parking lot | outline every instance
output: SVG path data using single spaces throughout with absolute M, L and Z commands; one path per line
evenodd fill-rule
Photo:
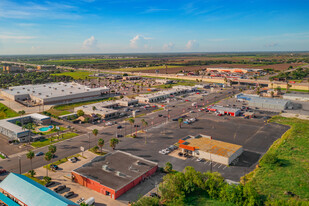
M 179 123 L 173 121 L 166 124 L 156 126 L 148 130 L 147 133 L 141 134 L 140 133 L 136 139 L 130 139 L 126 141 L 122 141 L 116 148 L 159 163 L 159 166 L 164 167 L 165 163 L 168 162 L 172 163 L 174 169 L 181 171 L 187 166 L 192 166 L 196 169 L 203 172 L 211 170 L 211 164 L 209 161 L 201 162 L 196 161 L 196 158 L 188 158 L 184 160 L 168 155 L 158 153 L 162 150 L 178 142 L 179 139 L 189 135 L 195 135 L 199 134 L 210 135 L 214 139 L 228 142 L 230 143 L 242 145 L 244 149 L 243 154 L 229 166 L 227 166 L 214 162 L 212 165 L 212 171 L 220 172 L 225 178 L 235 181 L 239 181 L 240 177 L 252 170 L 253 170 L 261 157 L 275 140 L 281 137 L 282 134 L 290 127 L 273 123 L 265 124 L 263 120 L 259 119 L 244 119 L 240 117 L 229 117 L 225 118 L 209 113 L 201 112 L 197 122 L 188 125 L 183 124 L 181 129 L 178 127 Z M 146 145 L 144 140 L 146 140 Z

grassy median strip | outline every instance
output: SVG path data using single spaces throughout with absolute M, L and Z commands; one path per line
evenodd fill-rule
M 42 185 L 45 185 L 47 183 L 45 182 L 47 181 L 41 180 L 35 177 L 31 177 L 28 173 L 27 173 L 23 174 L 23 175 L 29 178 Z
M 53 144 L 54 143 L 58 142 L 78 136 L 78 134 L 77 133 L 69 132 L 70 133 L 61 134 L 62 138 L 58 140 L 58 138 L 57 140 L 54 136 L 51 141 L 51 138 L 45 139 L 31 143 L 32 146 L 37 148 Z
M 72 72 L 65 72 L 53 74 L 50 75 L 56 76 L 60 76 L 64 75 L 66 76 L 70 76 L 76 80 L 81 79 L 85 79 L 89 77 L 89 75 L 93 74 L 93 72 L 83 71 L 76 71 Z
M 246 176 L 247 181 L 255 187 L 258 192 L 266 197 L 269 197 L 270 201 L 290 199 L 293 195 L 298 201 L 309 201 L 309 145 L 309 120 L 302 120 L 294 118 L 287 118 L 278 116 L 274 116 L 269 122 L 277 123 L 292 126 L 280 139 L 276 140 L 260 161 L 259 167 L 247 175 Z

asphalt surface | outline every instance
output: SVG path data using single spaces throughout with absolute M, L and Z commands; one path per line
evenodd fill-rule
M 202 98 L 201 95 L 192 95 L 185 98 L 191 101 L 187 102 L 185 101 L 180 103 L 176 102 L 171 102 L 170 105 L 177 105 L 174 107 L 169 107 L 170 111 L 169 110 L 170 119 L 178 117 L 184 113 L 188 113 L 188 108 L 192 109 L 191 102 L 197 102 L 201 105 L 208 102 L 208 104 L 219 100 L 225 98 L 230 95 L 231 89 L 227 90 L 222 90 L 222 94 L 216 93 L 210 94 L 204 98 L 204 102 L 200 100 Z M 66 140 L 55 144 L 57 147 L 56 157 L 51 161 L 56 161 L 65 157 L 67 157 L 75 154 L 81 152 L 80 148 L 82 145 L 85 149 L 89 148 L 88 134 L 84 134 L 71 139 Z M 109 127 L 105 127 L 99 130 L 99 135 L 95 137 L 91 133 L 90 138 L 90 147 L 96 146 L 98 139 L 102 138 L 105 140 L 105 144 L 104 149 L 110 151 L 112 150 L 109 146 L 109 139 L 110 139 L 116 136 L 116 133 L 125 135 L 131 133 L 131 125 L 128 123 L 119 123 L 118 125 L 122 125 L 124 128 L 120 130 L 117 130 L 117 125 L 114 125 Z M 15 172 L 19 173 L 20 169 L 22 174 L 30 170 L 30 160 L 27 159 L 25 153 L 19 156 L 18 158 L 17 154 L 12 156 L 8 159 L 0 160 L 0 168 L 3 168 L 11 172 Z M 140 119 L 145 119 L 149 124 L 148 128 L 160 125 L 166 122 L 168 118 L 158 117 L 158 113 L 167 116 L 168 111 L 162 110 L 162 111 L 151 113 L 142 117 L 136 118 L 135 124 L 141 125 Z M 47 164 L 48 162 L 44 160 L 44 156 L 35 157 L 32 161 L 33 169 L 37 168 Z M 129 138 L 121 138 L 121 145 L 128 145 L 132 144 L 131 139 Z M 42 148 L 36 149 L 33 151 L 36 153 L 42 151 L 44 153 L 48 151 L 47 146 Z M 1 175 L 0 179 L 4 179 L 5 175 Z M 19 167 L 19 158 L 20 162 L 21 167 Z M 141 130 L 141 127 L 137 128 Z

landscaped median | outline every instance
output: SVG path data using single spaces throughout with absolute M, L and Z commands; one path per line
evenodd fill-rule
M 31 143 L 32 146 L 36 148 L 42 147 L 52 144 L 72 138 L 76 136 L 78 136 L 78 134 L 77 133 L 69 132 L 67 133 L 65 133 L 60 135 L 60 139 L 55 138 L 57 137 L 45 139 Z
M 309 120 L 302 120 L 295 118 L 288 118 L 276 116 L 268 121 L 291 126 L 291 128 L 279 139 L 275 141 L 268 151 L 262 158 L 259 163 L 259 167 L 252 172 L 245 176 L 245 181 L 253 186 L 258 192 L 266 197 L 271 205 L 295 205 L 299 201 L 296 205 L 301 205 L 301 201 L 308 203 L 309 199 L 309 140 Z

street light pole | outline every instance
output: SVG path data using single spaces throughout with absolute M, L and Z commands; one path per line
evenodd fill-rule
M 19 154 L 18 158 L 19 170 L 19 174 L 21 174 L 21 156 Z
M 88 133 L 88 148 L 90 151 L 90 133 Z

